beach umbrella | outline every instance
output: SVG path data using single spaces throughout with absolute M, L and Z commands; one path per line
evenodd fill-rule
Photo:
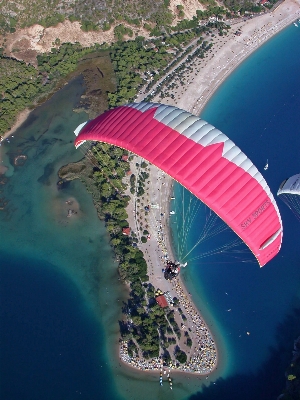
M 192 193 L 217 214 L 240 237 L 253 253 L 257 259 L 260 266 L 266 265 L 280 250 L 283 234 L 281 217 L 275 200 L 264 178 L 246 155 L 227 136 L 210 124 L 199 117 L 175 107 L 156 103 L 142 102 L 128 104 L 105 112 L 94 119 L 80 125 L 75 131 L 76 136 L 75 143 L 76 148 L 86 141 L 100 141 L 121 147 L 142 157 L 168 174 Z

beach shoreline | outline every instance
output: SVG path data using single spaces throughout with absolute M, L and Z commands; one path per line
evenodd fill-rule
M 177 107 L 198 115 L 202 112 L 208 102 L 222 83 L 227 79 L 232 72 L 256 50 L 278 33 L 298 19 L 300 18 L 300 0 L 285 0 L 272 12 L 264 13 L 251 19 L 244 20 L 237 23 L 234 21 L 226 21 L 226 23 L 234 23 L 229 32 L 226 36 L 218 37 L 213 39 L 214 45 L 206 58 L 193 60 L 193 67 L 191 72 L 187 70 L 185 74 L 186 82 L 182 85 L 174 89 L 169 87 L 175 80 L 169 81 L 168 94 L 163 96 L 163 103 Z M 161 102 L 160 92 L 153 97 L 153 102 Z
M 209 89 L 208 92 L 202 99 L 200 107 L 197 110 L 194 108 L 193 112 L 200 114 L 214 94 L 222 84 L 238 66 L 242 63 L 255 51 L 264 44 L 270 39 L 287 27 L 295 20 L 300 17 L 300 10 L 296 19 L 293 15 L 293 17 L 289 17 L 278 26 L 274 33 L 270 34 L 270 32 L 266 33 L 266 36 L 261 38 L 261 41 L 257 42 L 251 47 L 249 47 L 249 50 L 232 64 L 229 69 L 227 69 L 223 76 L 214 84 L 213 88 Z M 284 3 L 281 3 L 280 7 Z M 300 3 L 299 6 L 300 8 Z
M 7 139 L 9 137 L 14 134 L 19 127 L 26 121 L 32 110 L 31 110 L 27 108 L 25 110 L 21 111 L 18 115 L 16 120 L 12 127 L 3 135 L 2 134 L 0 142 Z

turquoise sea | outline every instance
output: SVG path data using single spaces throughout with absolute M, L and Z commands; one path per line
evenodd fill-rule
M 221 346 L 222 363 L 212 382 L 203 380 L 191 382 L 186 378 L 175 379 L 173 393 L 159 387 L 156 376 L 140 376 L 119 366 L 115 350 L 123 291 L 117 276 L 117 265 L 114 261 L 103 224 L 98 219 L 90 196 L 79 181 L 71 182 L 61 190 L 57 189 L 57 171 L 63 165 L 81 158 L 82 154 L 73 148 L 74 128 L 87 119 L 86 114 L 73 112 L 83 90 L 81 79 L 77 79 L 66 86 L 42 106 L 35 110 L 15 134 L 0 147 L 1 164 L 8 167 L 6 185 L 0 185 L 0 197 L 8 201 L 5 210 L 0 211 L 0 314 L 1 318 L 0 343 L 1 358 L 0 371 L 0 399 L 9 400 L 126 399 L 158 399 L 181 399 L 185 398 L 210 400 L 275 399 L 284 385 L 284 371 L 291 356 L 293 341 L 299 334 L 300 288 L 299 250 L 298 241 L 300 225 L 288 208 L 278 200 L 284 224 L 284 238 L 282 252 L 261 270 L 254 262 L 243 263 L 240 255 L 232 262 L 232 254 L 225 255 L 221 263 L 218 255 L 190 263 L 182 274 L 195 301 L 206 317 Z M 229 77 L 211 100 L 201 115 L 228 135 L 250 158 L 264 175 L 274 194 L 282 180 L 300 170 L 298 147 L 300 139 L 300 45 L 300 30 L 292 26 L 271 40 L 248 59 Z M 24 153 L 28 158 L 23 166 L 14 166 L 14 157 Z M 67 219 L 68 207 L 67 200 L 78 208 L 78 213 Z M 193 233 L 198 229 L 200 221 L 195 219 Z M 269 170 L 262 170 L 268 158 Z M 251 255 L 245 254 L 246 260 L 251 261 Z M 207 245 L 214 247 L 214 238 Z M 189 237 L 191 246 L 195 238 Z

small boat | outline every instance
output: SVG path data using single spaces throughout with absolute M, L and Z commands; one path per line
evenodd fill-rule
M 296 22 L 295 21 L 294 24 L 297 28 L 298 26 Z
M 264 168 L 264 170 L 267 170 L 268 168 L 268 159 Z

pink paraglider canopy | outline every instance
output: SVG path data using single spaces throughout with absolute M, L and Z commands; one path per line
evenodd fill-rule
M 143 102 L 133 103 L 110 110 L 85 124 L 77 134 L 75 144 L 76 148 L 85 141 L 100 141 L 121 147 L 141 156 L 164 171 L 180 183 L 215 212 L 219 216 L 235 231 L 251 250 L 262 267 L 279 252 L 283 236 L 281 217 L 275 200 L 264 178 L 253 164 L 241 150 L 225 135 L 217 129 L 200 118 L 175 107 L 153 103 Z

